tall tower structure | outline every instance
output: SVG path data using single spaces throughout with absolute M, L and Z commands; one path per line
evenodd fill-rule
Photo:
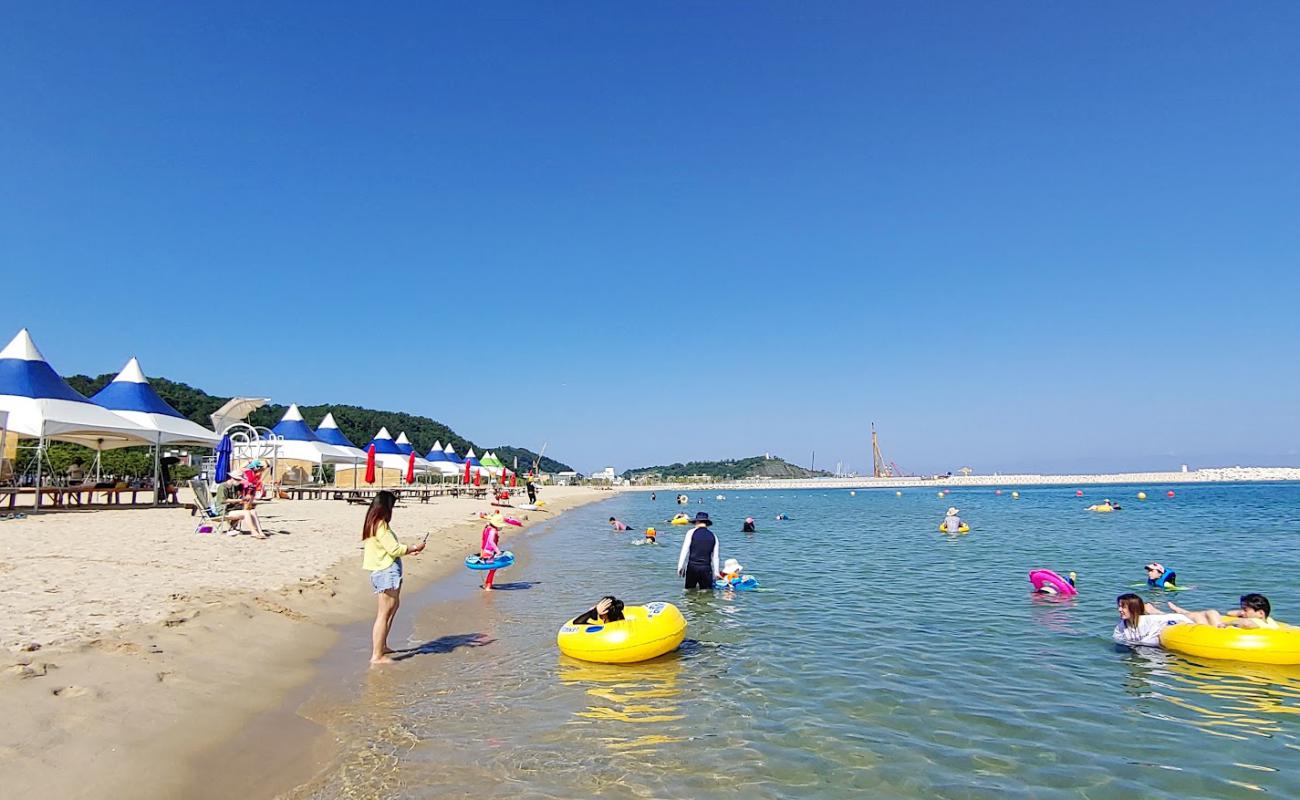
M 878 438 L 874 423 L 871 423 L 871 440 L 873 463 L 873 477 L 882 478 L 895 477 L 893 468 L 891 464 L 885 460 L 879 447 Z

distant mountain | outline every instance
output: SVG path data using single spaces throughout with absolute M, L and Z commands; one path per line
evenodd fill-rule
M 671 465 L 646 467 L 624 471 L 622 477 L 633 480 L 654 477 L 666 481 L 671 481 L 704 476 L 716 480 L 729 480 L 749 478 L 806 478 L 830 476 L 828 472 L 810 470 L 790 463 L 778 457 L 755 456 L 748 458 L 717 461 L 677 463 Z
M 460 436 L 447 426 L 428 417 L 397 412 L 375 410 L 351 405 L 299 405 L 305 421 L 315 428 L 328 412 L 332 412 L 341 431 L 357 446 L 363 449 L 380 427 L 386 427 L 394 438 L 404 431 L 419 454 L 425 455 L 436 441 L 443 445 L 452 444 L 458 453 L 463 454 L 472 446 L 480 456 L 486 450 Z M 159 377 L 150 377 L 150 384 L 163 399 L 188 418 L 206 427 L 211 425 L 210 416 L 230 398 L 211 395 L 198 388 Z M 94 378 L 83 375 L 68 376 L 66 380 L 77 391 L 88 397 L 99 391 L 114 378 L 116 374 L 104 374 Z M 258 426 L 273 427 L 288 409 L 283 405 L 269 404 L 251 414 L 248 422 Z M 512 467 L 514 457 L 518 454 L 521 471 L 530 469 L 537 455 L 525 449 L 503 446 L 493 449 L 505 464 Z M 542 458 L 542 470 L 553 472 L 571 470 L 569 466 L 550 458 Z M 136 474 L 135 459 L 131 459 L 129 467 L 122 465 L 122 470 Z M 109 469 L 110 456 L 104 453 L 105 470 Z

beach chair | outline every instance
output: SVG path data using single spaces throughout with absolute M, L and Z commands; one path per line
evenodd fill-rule
M 224 509 L 215 508 L 213 499 L 206 483 L 201 477 L 195 477 L 190 480 L 190 485 L 195 497 L 195 503 L 191 510 L 192 516 L 196 514 L 200 518 L 194 533 L 211 532 L 219 534 L 225 531 L 227 523 L 227 517 Z M 209 531 L 202 531 L 206 526 Z

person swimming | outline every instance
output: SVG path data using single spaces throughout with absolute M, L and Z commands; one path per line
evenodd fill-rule
M 616 518 L 611 516 L 609 519 L 609 523 L 614 531 L 619 532 L 630 530 L 631 526 Z
M 749 533 L 756 532 L 754 517 L 747 517 L 742 524 L 742 532 Z
M 1120 619 L 1113 632 L 1112 637 L 1117 643 L 1129 645 L 1160 646 L 1160 633 L 1166 628 L 1173 625 L 1191 623 L 1193 620 L 1185 615 L 1177 613 L 1168 614 L 1162 613 L 1154 605 L 1144 602 L 1141 597 L 1133 593 L 1126 593 L 1117 597 L 1117 609 Z
M 778 521 L 787 521 L 791 519 L 788 515 L 784 514 L 779 514 L 774 518 Z
M 729 585 L 738 583 L 741 581 L 744 568 L 735 558 L 730 558 L 725 561 L 721 571 L 720 580 Z
M 1250 593 L 1240 597 L 1239 608 L 1222 614 L 1215 609 L 1207 609 L 1200 611 L 1193 611 L 1181 608 L 1171 601 L 1167 603 L 1171 612 L 1189 617 L 1193 622 L 1218 627 L 1232 627 L 1262 629 L 1278 629 L 1282 625 L 1271 617 L 1271 603 L 1263 594 Z
M 946 515 L 941 525 L 948 534 L 955 534 L 959 533 L 962 526 L 966 522 L 958 515 L 960 510 L 955 507 L 948 507 Z
M 1056 595 L 1061 593 L 1050 583 L 1045 582 L 1036 589 L 1036 593 L 1047 595 Z M 1071 587 L 1076 586 L 1077 574 L 1073 570 L 1067 574 L 1066 579 Z
M 645 532 L 644 544 L 655 544 L 657 540 L 657 533 L 656 529 L 652 527 L 648 527 Z
M 603 596 L 594 607 L 574 618 L 572 622 L 573 625 L 588 625 L 621 621 L 625 619 L 623 611 L 625 603 L 613 596 Z
M 1144 567 L 1146 574 L 1146 582 L 1149 587 L 1156 588 L 1172 588 L 1176 587 L 1176 574 L 1174 570 L 1166 568 L 1161 564 L 1157 562 L 1151 562 Z

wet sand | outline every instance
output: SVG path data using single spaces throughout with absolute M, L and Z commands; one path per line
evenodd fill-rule
M 260 507 L 270 540 L 195 534 L 189 513 L 174 509 L 58 513 L 5 522 L 0 530 L 0 639 L 7 657 L 0 678 L 0 781 L 7 793 L 66 798 L 220 796 L 303 782 L 329 750 L 314 726 L 283 710 L 315 671 L 316 661 L 338 641 L 340 627 L 373 617 L 373 599 L 360 562 L 359 531 L 365 508 L 332 501 L 277 501 Z M 444 499 L 400 506 L 393 527 L 406 542 L 432 531 L 427 553 L 406 559 L 408 597 L 435 578 L 459 570 L 465 553 L 477 546 L 477 512 L 490 510 L 484 501 Z M 513 512 L 531 526 L 570 507 L 610 496 L 590 489 L 549 488 L 542 494 L 551 513 Z M 200 780 L 213 774 L 225 775 L 225 785 Z M 399 615 L 397 634 L 410 624 Z

